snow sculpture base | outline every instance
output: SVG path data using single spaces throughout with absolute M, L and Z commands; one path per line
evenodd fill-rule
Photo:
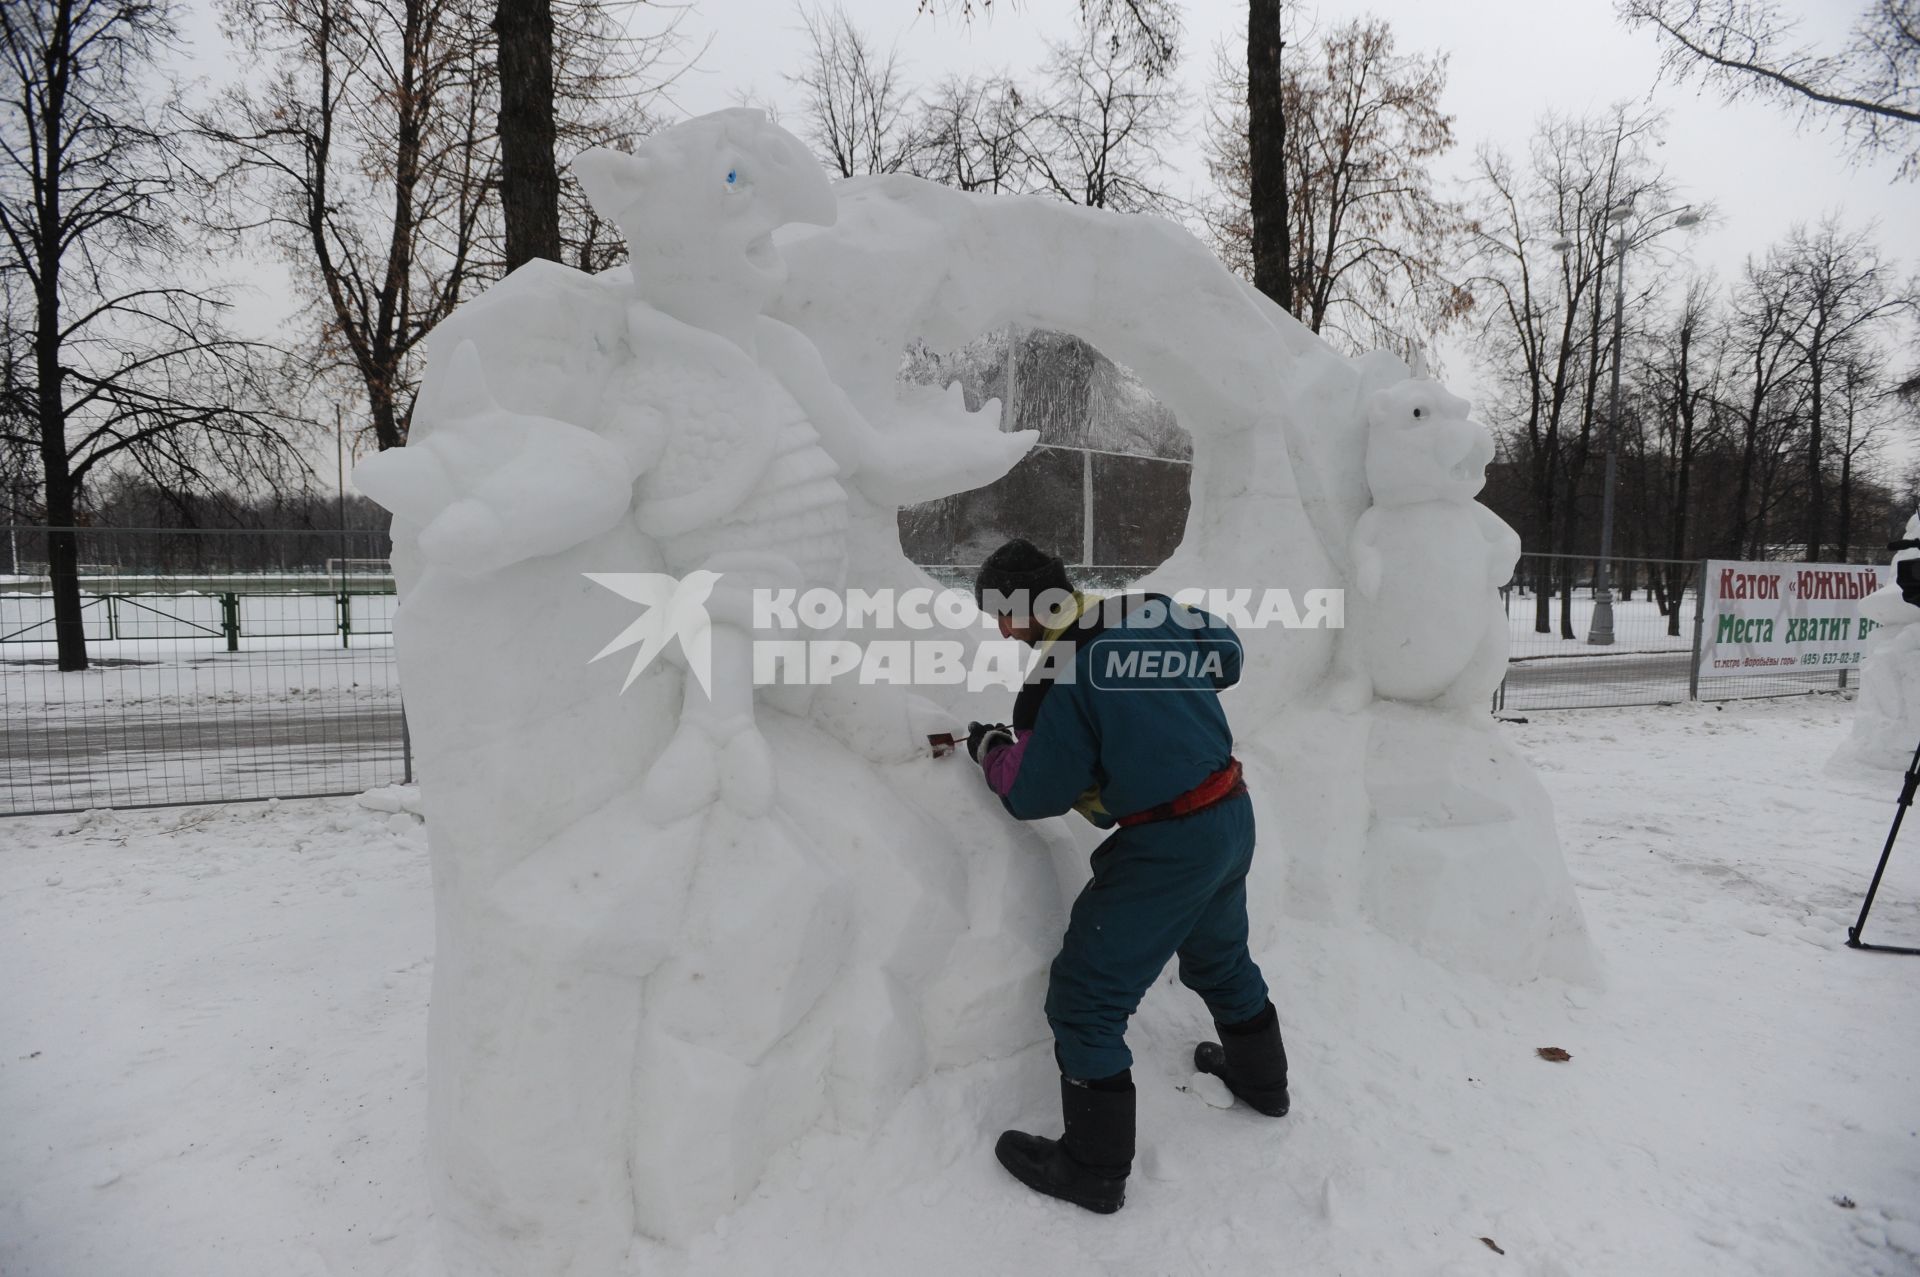
M 1515 983 L 1544 977 L 1591 985 L 1600 982 L 1599 965 L 1560 849 L 1549 796 L 1490 719 L 1423 706 L 1378 702 L 1355 714 L 1311 706 L 1289 712 L 1235 751 L 1250 760 L 1262 848 L 1249 883 L 1257 950 L 1286 936 L 1285 916 L 1369 925 L 1450 969 Z
M 688 1241 L 752 1192 L 773 1152 L 816 1128 L 868 1133 L 930 1069 L 1010 1054 L 1047 1037 L 1040 1001 L 1062 904 L 1055 867 L 1042 839 L 1000 818 L 951 759 L 875 769 L 808 723 L 775 713 L 764 728 L 782 763 L 782 804 L 770 817 L 747 822 L 721 804 L 666 830 L 652 829 L 631 790 L 575 822 L 489 885 L 444 884 L 433 1012 L 433 1137 L 442 1240 L 451 1273 L 616 1272 L 636 1233 L 674 1244 Z
M 1592 982 L 1598 975 L 1581 912 L 1554 831 L 1551 803 L 1539 781 L 1485 720 L 1473 722 L 1419 707 L 1382 704 L 1372 710 L 1364 779 L 1373 812 L 1362 870 L 1361 900 L 1364 915 L 1386 934 L 1400 938 L 1450 969 L 1477 971 L 1508 982 L 1548 975 L 1576 982 Z

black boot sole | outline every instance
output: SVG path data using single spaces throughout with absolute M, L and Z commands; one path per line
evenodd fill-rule
M 1040 1159 L 1049 1155 L 1049 1149 L 1027 1147 L 1026 1141 L 1043 1146 L 1054 1146 L 1057 1142 L 1029 1136 L 1016 1140 L 1022 1133 L 1009 1131 L 1003 1134 L 996 1144 L 996 1157 L 1010 1174 L 1032 1190 L 1098 1214 L 1114 1214 L 1124 1205 L 1124 1179 L 1117 1190 L 1095 1194 L 1078 1191 L 1053 1179 L 1047 1174 L 1046 1163 Z M 1064 1153 L 1051 1152 L 1052 1156 L 1065 1157 Z
M 1270 1117 L 1286 1116 L 1290 1109 L 1290 1097 L 1284 1087 L 1277 1098 L 1270 1095 L 1263 1095 L 1257 1098 L 1238 1087 L 1226 1073 L 1224 1049 L 1218 1043 L 1204 1042 L 1197 1045 L 1194 1052 L 1194 1066 L 1197 1071 L 1218 1077 L 1236 1097 L 1258 1112 Z

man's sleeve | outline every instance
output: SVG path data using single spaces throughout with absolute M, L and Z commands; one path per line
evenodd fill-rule
M 1080 682 L 1056 684 L 1047 695 L 1033 728 L 1015 744 L 990 751 L 983 767 L 990 787 L 1001 796 L 1005 808 L 1018 819 L 1029 820 L 1066 813 L 1094 783 L 1100 745 L 1088 716 Z

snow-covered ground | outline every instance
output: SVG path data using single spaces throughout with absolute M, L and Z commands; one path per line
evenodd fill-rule
M 1277 1123 L 1190 1094 L 1187 1050 L 1204 1026 L 1198 1001 L 1166 980 L 1135 1020 L 1141 1153 L 1123 1213 L 1104 1219 L 1027 1193 L 994 1164 L 990 1145 L 1004 1125 L 1056 1130 L 1055 1073 L 1045 1050 L 936 1075 L 865 1145 L 823 1132 L 785 1151 L 756 1195 L 695 1244 L 688 1262 L 639 1254 L 635 1271 L 716 1273 L 1457 1274 L 1890 1274 L 1920 1272 L 1920 960 L 1842 947 L 1894 807 L 1898 777 L 1823 772 L 1846 729 L 1847 704 L 1822 696 L 1776 702 L 1544 714 L 1503 728 L 1544 775 L 1607 974 L 1600 991 L 1542 981 L 1516 990 L 1454 975 L 1377 935 L 1301 922 L 1261 958 L 1282 1009 L 1294 1071 L 1294 1112 Z M 422 1154 L 424 1056 L 432 909 L 423 836 L 415 817 L 340 799 L 0 822 L 0 1017 L 7 1043 L 0 1061 L 0 1271 L 12 1277 L 195 1277 L 422 1272 L 430 1233 Z M 1898 848 L 1867 938 L 1920 944 L 1920 827 Z

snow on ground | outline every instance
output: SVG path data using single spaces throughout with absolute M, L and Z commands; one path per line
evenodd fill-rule
M 228 652 L 220 640 L 126 640 L 89 643 L 89 670 L 62 673 L 51 644 L 28 644 L 0 655 L 0 707 L 11 715 L 64 718 L 145 710 L 188 709 L 237 704 L 290 705 L 321 703 L 344 706 L 374 701 L 397 701 L 399 693 L 390 635 L 355 636 L 348 648 L 336 637 L 245 639 L 240 651 Z
M 1045 1050 L 937 1075 L 866 1145 L 823 1131 L 782 1153 L 759 1192 L 694 1246 L 689 1262 L 636 1255 L 644 1272 L 871 1273 L 1839 1274 L 1920 1272 L 1920 960 L 1842 947 L 1893 811 L 1898 776 L 1828 776 L 1822 765 L 1846 733 L 1846 704 L 1826 699 L 1545 714 L 1503 728 L 1543 772 L 1607 974 L 1601 991 L 1541 982 L 1516 990 L 1460 977 L 1371 934 L 1298 922 L 1262 960 L 1282 1010 L 1294 1072 L 1294 1112 L 1277 1123 L 1191 1094 L 1187 1050 L 1204 1025 L 1197 1000 L 1165 980 L 1135 1022 L 1141 1153 L 1123 1213 L 1103 1219 L 1025 1192 L 994 1163 L 990 1144 L 1004 1125 L 1056 1130 L 1055 1073 Z M 344 799 L 0 822 L 0 1020 L 8 1029 L 0 1067 L 0 1271 L 14 1277 L 421 1273 L 430 1231 L 421 1150 L 431 904 L 424 844 L 414 818 Z M 1920 827 L 1898 848 L 1867 938 L 1920 944 Z

